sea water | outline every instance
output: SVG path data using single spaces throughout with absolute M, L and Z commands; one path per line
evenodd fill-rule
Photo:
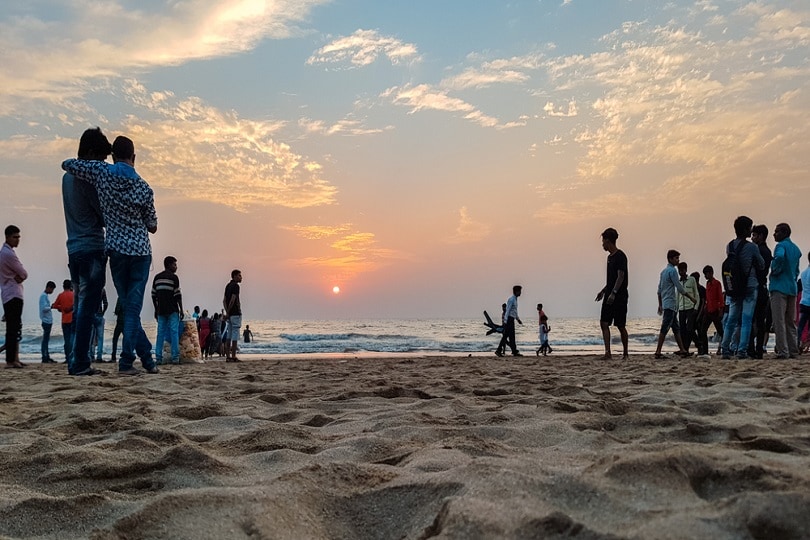
M 240 335 L 239 346 L 241 353 L 262 355 L 297 355 L 414 353 L 419 354 L 443 354 L 492 353 L 497 346 L 502 334 L 496 333 L 488 336 L 482 319 L 404 319 L 366 320 L 243 320 L 243 324 L 249 324 L 255 339 L 250 343 L 244 343 Z M 555 354 L 598 354 L 603 352 L 602 336 L 598 318 L 560 318 L 550 320 L 549 342 Z M 628 321 L 630 354 L 650 353 L 654 351 L 661 318 L 637 318 Z M 40 361 L 41 328 L 37 323 L 24 324 L 21 346 L 21 359 L 29 361 Z M 516 325 L 518 349 L 525 354 L 534 354 L 538 346 L 538 323 L 526 321 L 523 325 Z M 60 325 L 55 322 L 50 343 L 51 358 L 59 360 L 64 358 Z M 108 360 L 111 353 L 113 320 L 108 320 L 105 328 L 104 357 Z M 618 330 L 611 328 L 613 354 L 622 353 Z M 144 328 L 151 341 L 157 334 L 154 321 L 144 321 Z M 665 350 L 677 348 L 670 332 Z

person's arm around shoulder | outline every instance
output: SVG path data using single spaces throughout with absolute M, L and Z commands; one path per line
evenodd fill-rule
M 74 159 L 68 159 L 62 162 L 62 169 L 83 181 L 87 182 L 94 186 L 98 184 L 98 176 L 107 170 L 107 163 L 103 161 Z

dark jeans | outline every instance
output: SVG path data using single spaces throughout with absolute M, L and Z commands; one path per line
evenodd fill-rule
M 498 349 L 504 352 L 507 344 L 510 347 L 513 355 L 519 353 L 516 347 L 515 326 L 515 319 L 512 317 L 508 317 L 504 329 L 502 338 L 499 344 Z
M 62 328 L 64 343 L 64 352 L 66 361 L 68 365 L 68 369 L 71 374 L 76 372 L 70 368 L 74 362 L 73 350 L 74 340 L 74 324 L 72 323 L 66 324 L 62 322 L 61 328 Z
M 723 311 L 718 311 L 713 313 L 705 312 L 700 324 L 700 332 L 699 332 L 701 341 L 698 346 L 698 354 L 708 354 L 709 350 L 708 349 L 708 330 L 713 323 L 718 335 L 722 339 L 724 330 L 722 325 Z
M 155 366 L 151 351 L 152 346 L 143 329 L 140 317 L 152 259 L 151 255 L 139 256 L 130 256 L 113 251 L 109 253 L 111 275 L 116 289 L 124 318 L 124 325 L 121 350 L 119 361 L 119 371 L 131 369 L 137 354 L 144 368 L 150 369 Z
M 117 316 L 116 319 L 116 324 L 115 324 L 112 336 L 112 349 L 111 358 L 114 362 L 116 360 L 116 356 L 118 343 L 119 338 L 123 332 L 123 316 Z
M 69 254 L 69 268 L 74 290 L 74 334 L 72 353 L 68 363 L 68 372 L 72 374 L 88 369 L 91 365 L 90 345 L 95 316 L 101 304 L 102 293 L 106 280 L 106 264 L 107 258 L 103 251 L 91 251 Z
M 760 287 L 758 293 L 754 316 L 752 335 L 750 339 L 750 348 L 757 358 L 762 358 L 764 353 L 765 339 L 770 331 L 772 325 L 772 321 L 769 294 L 766 288 Z
M 19 340 L 22 330 L 22 322 L 23 300 L 19 298 L 13 298 L 3 304 L 5 319 L 6 317 L 6 332 L 5 336 L 6 352 L 6 362 L 10 364 L 18 361 L 17 359 L 19 348 Z
M 683 344 L 684 350 L 689 351 L 689 349 L 695 336 L 695 324 L 697 312 L 693 307 L 692 309 L 679 310 L 679 322 L 681 339 Z
M 44 361 L 50 359 L 49 350 L 49 344 L 52 327 L 52 323 L 45 323 L 41 323 L 43 331 L 43 335 L 41 345 L 41 359 Z

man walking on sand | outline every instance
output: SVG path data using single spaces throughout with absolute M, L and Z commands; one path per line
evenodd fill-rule
M 240 299 L 240 284 L 242 280 L 241 270 L 235 269 L 231 273 L 231 280 L 226 286 L 223 300 L 224 312 L 224 316 L 227 320 L 228 331 L 228 340 L 224 345 L 226 356 L 226 362 L 240 362 L 236 355 L 242 320 L 242 315 Z
M 119 361 L 119 375 L 137 375 L 141 372 L 133 366 L 137 354 L 146 372 L 152 374 L 160 373 L 152 356 L 152 346 L 143 329 L 141 322 L 141 312 L 152 259 L 149 234 L 157 232 L 157 218 L 154 206 L 154 191 L 136 172 L 134 166 L 136 156 L 133 141 L 120 135 L 112 145 L 113 165 L 105 162 L 69 159 L 62 163 L 63 169 L 96 187 L 106 227 L 105 247 L 110 259 L 110 270 L 122 309 L 124 320 L 123 340 Z
M 683 286 L 680 281 L 677 266 L 680 261 L 680 253 L 675 250 L 668 250 L 667 255 L 668 264 L 660 275 L 657 294 L 658 298 L 658 313 L 662 318 L 662 323 L 658 338 L 657 346 L 654 357 L 662 360 L 662 347 L 669 329 L 671 328 L 679 348 L 677 354 L 683 357 L 690 356 L 683 347 L 677 315 L 677 292 L 690 298 L 693 302 L 697 303 L 698 299 L 691 295 Z
M 522 292 L 522 286 L 516 284 L 513 288 L 513 294 L 507 301 L 505 312 L 505 324 L 502 338 L 496 351 L 496 356 L 501 356 L 504 354 L 506 345 L 510 346 L 513 356 L 522 356 L 516 346 L 515 320 L 522 325 L 522 322 L 518 315 L 518 298 Z
M 23 282 L 27 279 L 28 274 L 14 251 L 19 245 L 21 236 L 21 230 L 15 225 L 10 225 L 5 228 L 5 242 L 0 250 L 0 296 L 2 300 L 6 324 L 5 345 L 7 368 L 23 368 L 23 364 L 19 360 L 19 341 L 22 331 L 22 317 L 24 293 Z
M 623 348 L 622 360 L 629 359 L 628 347 L 628 334 L 626 328 L 626 320 L 629 296 L 628 291 L 628 260 L 623 251 L 617 248 L 616 243 L 619 233 L 613 228 L 608 228 L 601 235 L 603 249 L 608 252 L 606 285 L 597 294 L 595 301 L 603 301 L 601 310 L 600 321 L 605 349 L 604 360 L 612 360 L 610 325 L 615 325 L 619 331 Z

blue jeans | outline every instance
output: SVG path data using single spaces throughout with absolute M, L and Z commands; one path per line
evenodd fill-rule
M 76 371 L 71 369 L 74 363 L 74 357 L 73 353 L 74 347 L 74 323 L 70 323 L 68 324 L 62 323 L 61 328 L 62 328 L 64 344 L 64 352 L 66 361 L 68 365 L 69 373 L 73 373 Z
M 756 306 L 758 287 L 747 287 L 745 297 L 732 300 L 729 306 L 728 316 L 725 321 L 724 332 L 722 343 L 722 351 L 723 355 L 731 355 L 736 349 L 736 355 L 741 358 L 749 357 L 748 351 L 749 339 L 752 327 L 753 318 Z M 739 340 L 733 350 L 731 341 L 739 324 Z
M 97 361 L 101 362 L 103 359 L 103 350 L 104 334 L 105 320 L 103 314 L 97 313 L 94 317 L 93 322 L 92 333 L 93 339 L 97 340 L 97 345 L 95 357 Z M 93 351 L 91 347 L 90 354 L 91 360 L 93 355 Z
M 49 346 L 50 336 L 52 328 L 52 323 L 46 323 L 42 323 L 43 334 L 41 346 L 41 359 L 44 361 L 50 359 L 49 350 Z
M 173 313 L 166 315 L 157 315 L 157 341 L 155 345 L 155 357 L 158 363 L 162 363 L 164 343 L 168 338 L 171 348 L 171 363 L 179 363 L 179 313 Z
M 119 358 L 119 371 L 124 371 L 132 368 L 137 354 L 144 368 L 150 369 L 155 366 L 151 351 L 152 346 L 143 329 L 140 316 L 152 259 L 151 255 L 139 256 L 125 255 L 111 250 L 109 254 L 111 275 L 117 292 L 124 319 L 124 325 L 121 350 Z
M 72 374 L 86 370 L 91 367 L 90 345 L 94 319 L 101 303 L 102 291 L 106 282 L 106 266 L 107 258 L 103 251 L 90 251 L 69 254 L 69 269 L 74 291 L 74 335 L 72 347 L 72 353 L 68 361 L 68 372 Z

